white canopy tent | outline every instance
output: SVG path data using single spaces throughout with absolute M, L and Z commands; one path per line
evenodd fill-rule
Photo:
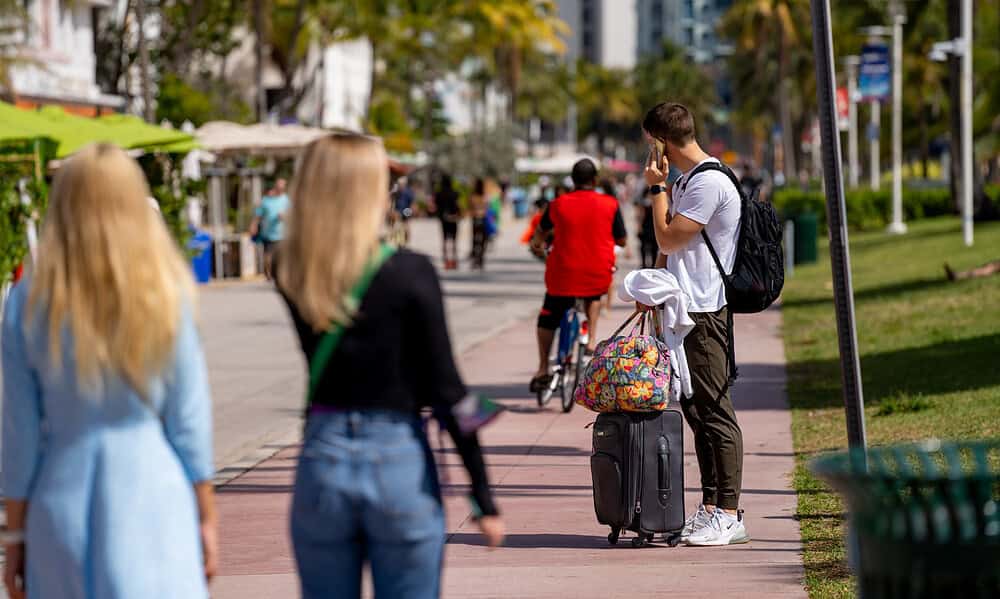
M 310 142 L 330 133 L 322 129 L 291 124 L 287 125 L 261 124 L 245 125 L 230 122 L 214 121 L 205 124 L 194 132 L 203 149 L 212 153 L 225 154 L 242 154 L 254 156 L 271 156 L 278 157 L 294 155 Z
M 574 164 L 583 159 L 591 159 L 600 170 L 602 161 L 594 157 L 583 153 L 567 153 L 565 154 L 559 154 L 545 158 L 518 158 L 515 163 L 515 169 L 521 173 L 552 174 L 566 174 L 570 173 Z

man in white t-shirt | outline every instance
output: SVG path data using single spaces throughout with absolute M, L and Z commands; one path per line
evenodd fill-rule
M 677 278 L 680 286 L 693 300 L 689 312 L 697 326 L 685 337 L 684 346 L 691 375 L 693 396 L 682 398 L 681 407 L 694 436 L 703 492 L 702 503 L 686 523 L 682 538 L 690 545 L 713 546 L 749 542 L 739 506 L 742 472 L 742 435 L 730 397 L 729 338 L 729 319 L 723 279 L 701 233 L 707 234 L 728 274 L 734 266 L 741 207 L 740 193 L 724 173 L 712 170 L 690 176 L 701 163 L 718 160 L 705 153 L 695 139 L 694 120 L 688 109 L 677 103 L 662 103 L 649 111 L 643 122 L 643 129 L 651 148 L 644 175 L 652 196 L 654 229 L 660 252 L 657 267 L 664 267 Z M 670 164 L 683 172 L 671 188 L 665 186 Z

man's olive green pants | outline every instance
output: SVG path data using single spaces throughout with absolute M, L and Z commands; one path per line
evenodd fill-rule
M 694 397 L 682 398 L 681 405 L 686 419 L 694 434 L 694 443 L 700 470 L 704 504 L 717 506 L 731 511 L 738 508 L 741 489 L 743 453 L 742 435 L 730 396 L 727 321 L 727 307 L 716 313 L 689 313 L 696 325 L 683 342 L 691 376 Z

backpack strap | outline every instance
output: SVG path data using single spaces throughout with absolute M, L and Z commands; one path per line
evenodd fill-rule
M 733 171 L 720 162 L 710 161 L 698 165 L 686 178 L 681 188 L 682 192 L 686 190 L 688 184 L 695 175 L 707 171 L 717 171 L 726 174 L 737 191 L 742 203 L 746 199 L 742 188 Z M 738 377 L 738 369 L 735 358 L 734 325 L 733 311 L 730 307 L 727 311 L 727 357 L 729 373 L 729 384 L 731 387 Z M 730 275 L 725 272 L 720 259 L 704 228 L 702 228 L 701 235 L 721 275 L 724 287 L 728 287 Z
M 319 341 L 310 361 L 309 375 L 309 385 L 306 401 L 306 410 L 312 405 L 316 390 L 328 363 L 345 332 L 345 326 L 341 323 L 334 323 Z M 377 254 L 370 260 L 361 276 L 352 288 L 348 297 L 348 302 L 359 307 L 374 278 L 386 261 L 396 253 L 397 247 L 382 243 Z

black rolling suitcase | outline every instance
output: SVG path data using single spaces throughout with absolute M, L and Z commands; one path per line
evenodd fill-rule
M 628 529 L 637 533 L 632 545 L 638 548 L 649 543 L 655 534 L 665 534 L 667 542 L 673 547 L 679 542 L 685 519 L 683 469 L 683 423 L 681 413 L 673 409 L 660 412 L 624 412 L 599 414 L 593 429 L 593 449 L 591 464 L 595 511 L 599 522 L 612 528 L 607 540 L 615 545 L 622 531 Z

